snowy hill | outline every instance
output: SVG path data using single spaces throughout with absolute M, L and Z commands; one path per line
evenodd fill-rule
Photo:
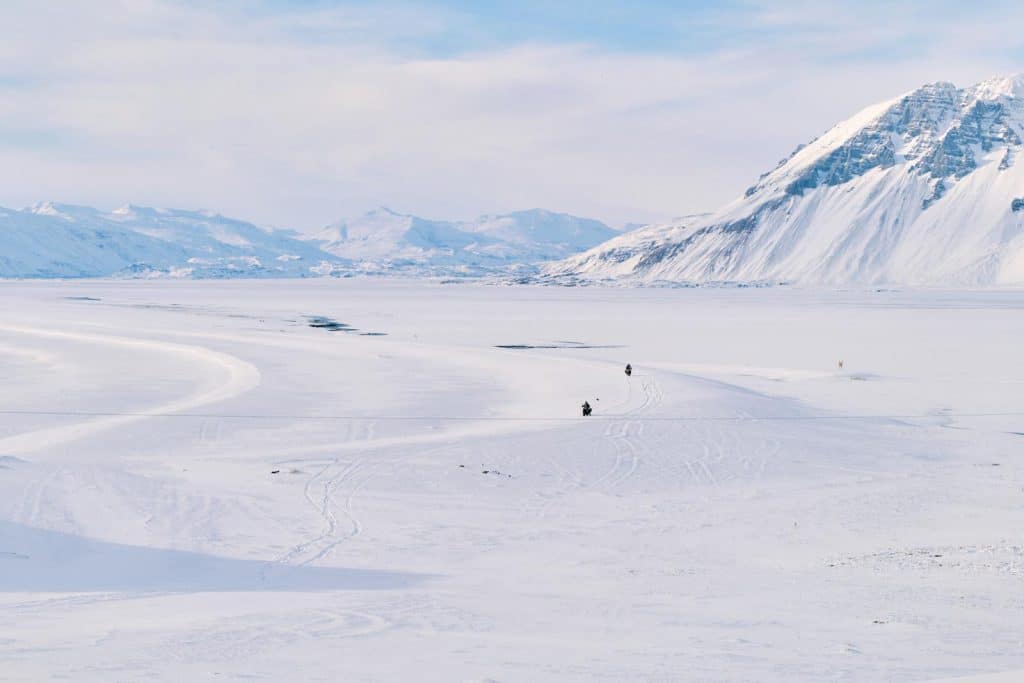
M 324 250 L 339 257 L 361 263 L 364 270 L 388 270 L 422 266 L 493 265 L 498 259 L 488 254 L 487 249 L 495 242 L 485 236 L 474 235 L 449 222 L 425 220 L 414 216 L 397 213 L 381 207 L 354 220 L 335 223 L 315 235 L 313 240 L 320 243 Z
M 186 263 L 188 256 L 184 249 L 176 245 L 135 232 L 123 226 L 105 221 L 92 220 L 84 221 L 73 219 L 62 213 L 54 205 L 46 204 L 27 210 L 0 209 L 0 277 L 87 277 L 117 273 L 141 261 L 145 254 L 150 264 Z
M 227 277 L 239 276 L 252 277 L 307 275 L 324 261 L 339 263 L 338 259 L 327 254 L 288 231 L 273 231 L 211 213 L 127 206 L 108 213 L 87 207 L 45 203 L 21 210 L 0 209 L 0 277 L 88 277 L 117 275 L 136 276 Z
M 600 244 L 617 235 L 617 231 L 598 221 L 539 209 L 501 215 L 483 216 L 465 228 L 476 234 L 486 235 L 498 241 L 509 245 L 525 259 L 534 260 L 547 260 L 567 257 Z
M 427 273 L 458 272 L 473 274 L 528 266 L 536 262 L 561 258 L 595 246 L 618 234 L 615 230 L 597 221 L 537 209 L 501 215 L 488 215 L 469 222 L 433 221 L 380 208 L 353 220 L 336 223 L 313 236 L 324 250 L 338 257 L 359 263 L 362 271 Z
M 901 97 L 869 107 L 799 149 L 762 177 L 739 198 L 711 216 L 638 230 L 546 268 L 547 274 L 558 277 L 617 278 L 633 281 L 709 282 L 714 281 L 988 286 L 1024 285 L 1024 75 L 993 79 L 962 90 L 949 83 L 929 84 Z

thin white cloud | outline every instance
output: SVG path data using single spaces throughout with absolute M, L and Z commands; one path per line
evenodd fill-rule
M 5 3 L 0 18 L 11 36 L 0 48 L 0 204 L 21 204 L 46 198 L 110 206 L 126 201 L 214 209 L 264 222 L 311 228 L 379 204 L 439 217 L 468 217 L 478 212 L 542 206 L 620 221 L 654 218 L 712 208 L 731 198 L 794 146 L 862 106 L 932 80 L 969 82 L 1013 68 L 1024 41 L 1016 30 L 1024 11 L 944 22 L 934 17 L 913 23 L 915 8 L 907 4 L 882 23 L 856 11 L 826 12 L 819 4 L 769 5 L 709 29 L 735 34 L 712 49 L 674 54 L 609 52 L 598 45 L 524 44 L 434 58 L 395 44 L 396 37 L 444 32 L 444 17 L 417 10 L 359 13 L 351 9 L 296 14 L 254 13 L 248 3 L 214 9 L 148 0 L 68 3 L 59 14 L 36 3 Z M 387 36 L 373 28 L 390 19 Z

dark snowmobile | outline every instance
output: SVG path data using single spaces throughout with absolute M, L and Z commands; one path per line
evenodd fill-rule
M 590 402 L 585 401 L 582 405 L 582 416 L 590 416 L 592 413 L 592 408 L 589 403 Z

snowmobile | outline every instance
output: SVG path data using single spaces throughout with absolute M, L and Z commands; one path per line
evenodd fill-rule
M 590 402 L 585 401 L 582 405 L 582 416 L 590 416 L 592 413 L 592 408 L 589 403 Z
M 631 364 L 627 364 L 625 368 L 625 373 L 627 377 L 631 376 L 632 372 L 632 369 Z

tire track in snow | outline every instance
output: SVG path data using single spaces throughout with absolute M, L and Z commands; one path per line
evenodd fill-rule
M 610 421 L 605 428 L 603 436 L 612 446 L 615 452 L 615 459 L 608 471 L 591 481 L 587 481 L 585 475 L 575 475 L 549 455 L 546 460 L 560 473 L 559 487 L 553 492 L 546 493 L 542 505 L 532 513 L 541 518 L 547 517 L 549 509 L 574 490 L 584 489 L 610 492 L 633 476 L 639 467 L 642 452 L 647 452 L 641 441 L 644 434 L 643 421 L 627 419 L 623 421 Z M 634 378 L 640 379 L 640 402 L 636 407 L 627 409 L 621 416 L 626 418 L 638 416 L 661 403 L 664 395 L 654 377 L 650 375 L 635 375 L 627 379 L 627 399 L 618 405 L 627 406 L 632 402 Z
M 641 441 L 644 431 L 643 423 L 637 420 L 628 420 L 611 423 L 606 431 L 605 435 L 610 438 L 616 453 L 615 460 L 610 470 L 589 485 L 590 487 L 603 489 L 610 492 L 620 486 L 635 474 L 640 462 Z M 640 384 L 642 395 L 641 403 L 637 407 L 626 412 L 624 416 L 635 417 L 641 415 L 661 403 L 663 395 L 657 385 L 656 379 L 651 375 L 636 376 L 642 380 Z
M 324 546 L 333 547 L 344 540 L 357 536 L 361 529 L 359 521 L 350 515 L 352 531 L 343 538 L 339 538 L 339 527 L 333 494 L 336 489 L 364 464 L 364 459 L 359 459 L 349 462 L 343 462 L 336 458 L 328 462 L 308 479 L 303 488 L 303 495 L 309 506 L 315 510 L 322 520 L 322 529 L 320 533 L 295 545 L 279 557 L 269 563 L 260 573 L 265 580 L 267 571 L 274 566 L 304 566 L 323 556 Z M 319 486 L 319 493 L 314 494 L 314 489 Z
M 324 520 L 325 526 L 321 533 L 296 545 L 280 557 L 270 562 L 260 573 L 265 580 L 268 571 L 276 567 L 300 567 L 307 566 L 325 558 L 339 546 L 355 538 L 362 532 L 363 522 L 355 515 L 355 501 L 358 493 L 372 480 L 407 459 L 416 455 L 427 455 L 440 451 L 444 447 L 437 447 L 422 452 L 407 448 L 401 456 L 377 460 L 368 454 L 345 463 L 336 458 L 327 463 L 306 482 L 304 493 L 306 500 Z M 370 422 L 363 426 L 364 434 L 356 435 L 361 441 L 371 443 L 377 426 Z M 338 519 L 339 512 L 347 518 L 350 526 L 349 531 L 341 531 Z M 319 480 L 322 494 L 316 497 L 311 493 Z M 344 503 L 338 503 L 339 493 L 345 493 Z M 343 466 L 332 474 L 339 465 Z

